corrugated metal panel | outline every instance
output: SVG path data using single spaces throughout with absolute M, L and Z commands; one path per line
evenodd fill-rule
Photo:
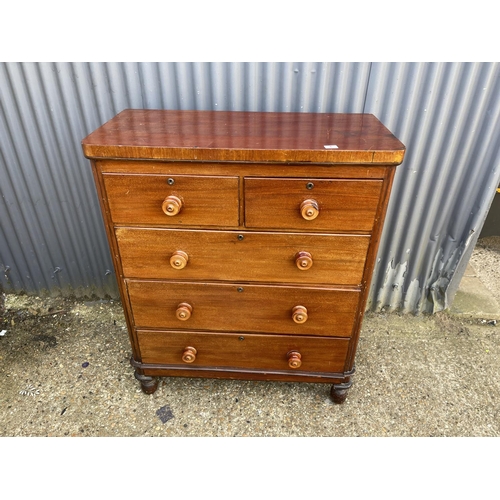
M 377 115 L 398 137 L 407 147 L 407 155 L 396 176 L 385 229 L 379 250 L 378 263 L 372 283 L 370 307 L 374 309 L 383 307 L 413 312 L 424 311 L 431 312 L 443 309 L 447 305 L 457 287 L 486 216 L 500 178 L 500 64 L 461 63 L 421 64 L 373 64 L 365 111 Z
M 80 142 L 87 134 L 125 108 L 192 109 L 325 112 L 373 112 L 407 145 L 407 156 L 396 177 L 395 185 L 372 287 L 370 306 L 415 311 L 431 311 L 443 308 L 467 260 L 467 251 L 475 242 L 500 176 L 499 64 L 480 63 L 467 64 L 294 63 L 0 63 L 0 239 L 0 284 L 8 292 L 118 295 L 117 289 L 89 165 L 81 152 Z
M 75 73 L 57 65 L 19 64 L 0 64 L 0 120 L 2 131 L 0 135 L 1 165 L 1 237 L 0 252 L 3 289 L 9 291 L 43 292 L 106 293 L 116 293 L 116 284 L 111 272 L 111 263 L 108 249 L 102 233 L 102 221 L 92 179 L 87 165 L 81 159 L 81 148 L 79 144 L 89 126 L 82 111 L 86 105 L 81 103 L 82 94 L 75 83 Z M 90 123 L 98 123 L 100 118 L 96 116 Z

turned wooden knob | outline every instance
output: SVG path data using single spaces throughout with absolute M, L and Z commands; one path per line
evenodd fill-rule
M 292 310 L 292 318 L 295 323 L 301 324 L 306 322 L 308 318 L 307 310 L 305 306 L 297 305 L 299 306 L 295 306 Z
M 300 207 L 300 211 L 302 216 L 305 220 L 312 220 L 316 218 L 319 214 L 319 208 L 318 204 L 315 200 L 311 199 L 307 199 L 301 203 Z
M 188 303 L 180 303 L 177 308 L 176 312 L 176 316 L 178 320 L 184 321 L 188 320 L 191 316 L 192 312 L 192 306 Z
M 295 369 L 299 368 L 301 365 L 301 354 L 297 351 L 290 351 L 287 355 L 288 359 L 288 363 L 290 368 Z
M 296 264 L 299 270 L 307 270 L 311 268 L 313 264 L 312 256 L 309 252 L 301 251 L 296 254 L 295 259 Z
M 187 346 L 184 350 L 182 357 L 182 361 L 186 363 L 191 363 L 195 361 L 197 353 L 197 350 L 193 347 Z
M 170 263 L 173 268 L 176 269 L 182 269 L 187 265 L 189 257 L 188 257 L 187 253 L 186 253 L 182 251 L 175 251 L 172 255 L 170 259 Z
M 182 200 L 178 196 L 171 195 L 164 199 L 162 206 L 162 209 L 165 214 L 169 216 L 175 216 L 181 211 L 183 204 Z

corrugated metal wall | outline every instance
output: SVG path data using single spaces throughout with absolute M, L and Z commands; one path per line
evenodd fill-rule
M 407 147 L 405 162 L 398 169 L 368 306 L 374 310 L 382 307 L 410 312 L 435 311 L 445 308 L 455 291 L 483 223 L 500 177 L 500 63 L 491 63 L 1 63 L 0 68 L 0 281 L 4 291 L 13 292 L 119 296 L 88 161 L 82 155 L 80 141 L 90 132 L 125 108 L 244 110 L 253 111 L 352 112 L 374 113 Z

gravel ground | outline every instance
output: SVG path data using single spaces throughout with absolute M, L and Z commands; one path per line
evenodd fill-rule
M 30 297 L 5 295 L 0 329 L 7 331 L 0 339 L 0 436 L 368 436 L 500 436 L 500 339 L 498 325 L 487 318 L 458 317 L 445 312 L 429 316 L 368 313 L 365 318 L 357 355 L 357 373 L 344 405 L 334 405 L 328 397 L 329 385 L 317 384 L 212 380 L 183 378 L 163 378 L 156 393 L 149 396 L 142 393 L 129 362 L 130 351 L 123 313 L 119 302 Z M 499 252 L 489 240 L 480 244 L 473 258 L 473 266 L 483 270 L 485 262 L 498 262 Z M 484 278 L 498 295 L 498 266 L 484 270 Z
M 477 275 L 489 290 L 496 300 L 500 303 L 500 236 L 491 236 L 479 240 L 472 254 L 470 261 L 475 270 Z

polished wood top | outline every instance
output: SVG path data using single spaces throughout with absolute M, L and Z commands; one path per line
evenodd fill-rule
M 153 159 L 203 161 L 232 161 L 318 163 L 401 164 L 406 147 L 372 114 L 336 114 L 314 113 L 157 110 L 124 110 L 82 141 L 83 152 L 87 158 L 102 158 Z

